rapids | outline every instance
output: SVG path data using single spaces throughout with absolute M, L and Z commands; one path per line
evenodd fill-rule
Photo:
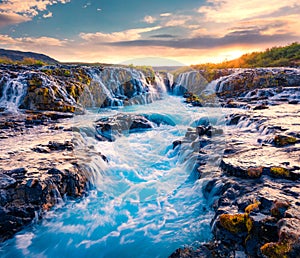
M 172 142 L 184 135 L 187 129 L 193 122 L 210 113 L 221 122 L 223 115 L 220 108 L 209 109 L 190 107 L 183 103 L 182 98 L 173 96 L 165 96 L 165 98 L 148 105 L 136 105 L 124 107 L 100 109 L 92 109 L 85 115 L 77 116 L 70 122 L 76 132 L 80 131 L 80 135 L 74 132 L 74 141 L 79 150 L 82 144 L 91 146 L 102 153 L 108 158 L 107 162 L 90 159 L 90 163 L 84 165 L 89 166 L 91 173 L 92 188 L 88 196 L 80 201 L 65 200 L 65 204 L 48 213 L 46 217 L 38 223 L 34 223 L 3 244 L 0 250 L 0 257 L 120 257 L 166 257 L 179 247 L 187 244 L 195 247 L 200 241 L 208 241 L 211 237 L 210 224 L 213 214 L 202 194 L 202 187 L 206 179 L 197 180 L 191 176 L 191 168 L 193 164 L 185 160 L 192 150 L 181 152 L 179 148 L 173 149 Z M 97 119 L 114 115 L 118 112 L 140 114 L 162 121 L 160 125 L 148 130 L 125 134 L 117 138 L 115 142 L 99 142 L 93 137 L 94 123 Z

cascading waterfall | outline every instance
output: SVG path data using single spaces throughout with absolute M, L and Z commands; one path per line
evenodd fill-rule
M 4 85 L 2 86 L 3 88 L 1 93 L 0 91 L 0 108 L 2 108 L 7 111 L 10 112 L 16 113 L 21 102 L 25 95 L 27 90 L 26 76 L 27 75 L 22 73 L 17 75 L 17 76 L 13 78 L 8 74 L 3 74 L 1 78 L 0 79 L 0 85 Z
M 187 159 L 193 150 L 186 149 L 181 153 L 180 148 L 173 149 L 172 142 L 185 134 L 187 127 L 207 113 L 206 109 L 187 107 L 179 97 L 170 96 L 151 104 L 130 106 L 116 109 L 103 109 L 96 113 L 89 112 L 83 116 L 75 117 L 72 127 L 81 132 L 74 141 L 77 150 L 75 153 L 92 175 L 92 181 L 94 188 L 85 199 L 78 202 L 70 201 L 53 213 L 49 213 L 47 217 L 39 224 L 35 224 L 19 233 L 0 248 L 1 257 L 30 257 L 42 255 L 46 257 L 60 257 L 64 256 L 83 257 L 140 257 L 167 257 L 177 248 L 185 244 L 197 246 L 199 242 L 210 239 L 211 235 L 209 224 L 213 216 L 203 196 L 202 188 L 207 179 L 195 180 L 191 175 L 191 161 Z M 93 122 L 102 117 L 111 116 L 119 112 L 131 114 L 141 114 L 150 119 L 162 121 L 151 130 L 136 132 L 117 137 L 115 142 L 97 142 L 93 136 L 94 127 Z M 99 151 L 107 157 L 108 162 L 98 160 L 91 155 L 87 164 L 85 154 L 81 152 L 82 145 L 93 146 L 95 151 Z
M 151 75 L 154 78 L 147 77 L 143 72 L 129 68 L 123 68 L 109 67 L 104 69 L 98 68 L 93 68 L 88 71 L 93 79 L 93 85 L 89 89 L 94 97 L 97 96 L 96 101 L 96 106 L 122 106 L 125 104 L 145 104 L 150 103 L 161 98 L 166 91 L 166 87 L 159 74 Z M 103 98 L 98 94 L 103 95 Z
M 30 70 L 23 67 L 17 71 L 13 72 L 6 68 L 0 69 L 1 74 L 0 83 L 0 107 L 8 111 L 13 111 L 17 112 L 19 107 L 22 106 L 24 98 L 28 96 L 27 101 L 26 108 L 35 108 L 40 109 L 39 104 L 45 104 L 42 97 L 36 97 L 36 95 L 43 95 L 48 105 L 51 101 L 53 109 L 56 103 L 60 101 L 67 105 L 76 107 L 79 102 L 84 108 L 94 107 L 100 107 L 119 106 L 137 104 L 147 104 L 159 99 L 166 93 L 166 86 L 163 80 L 158 73 L 147 74 L 147 72 L 143 72 L 135 69 L 122 67 L 83 67 L 83 72 L 89 75 L 91 79 L 90 84 L 85 86 L 82 92 L 78 95 L 81 89 L 77 89 L 82 81 L 81 75 L 72 76 L 73 71 L 78 72 L 74 67 L 61 68 L 53 67 L 45 67 Z M 31 93 L 26 90 L 31 87 Z
M 0 246 L 0 257 L 87 257 L 166 257 L 179 247 L 185 245 L 195 247 L 201 242 L 211 239 L 210 223 L 214 214 L 209 208 L 213 200 L 206 200 L 203 195 L 203 186 L 211 173 L 200 179 L 191 176 L 192 169 L 198 160 L 197 143 L 187 141 L 183 148 L 173 146 L 172 142 L 179 139 L 190 132 L 187 128 L 199 125 L 207 126 L 211 124 L 222 126 L 224 121 L 223 109 L 216 107 L 193 107 L 183 104 L 182 99 L 174 96 L 164 96 L 167 90 L 165 83 L 160 74 L 150 77 L 139 71 L 129 68 L 112 68 L 86 68 L 93 80 L 87 91 L 88 95 L 85 107 L 109 107 L 102 109 L 87 109 L 86 114 L 74 118 L 68 126 L 74 129 L 75 154 L 79 163 L 90 177 L 93 186 L 88 196 L 81 200 L 65 200 L 65 205 L 49 212 L 39 224 L 34 224 L 20 232 Z M 0 83 L 3 89 L 0 103 L 6 108 L 10 102 L 17 108 L 25 95 L 29 79 L 33 74 L 41 78 L 43 87 L 53 90 L 52 86 L 60 88 L 53 92 L 72 104 L 75 100 L 64 88 L 64 82 L 36 72 L 29 75 L 25 72 L 16 77 L 3 76 Z M 127 114 L 141 115 L 150 120 L 160 121 L 150 129 L 117 135 L 114 142 L 100 142 L 95 139 L 95 121 L 113 116 L 120 112 Z M 222 92 L 236 76 L 243 76 L 244 69 L 228 76 L 225 76 L 208 84 L 198 72 L 192 71 L 179 75 L 173 88 L 173 93 L 178 94 L 182 91 L 192 91 L 196 94 L 203 93 L 210 94 Z M 274 132 L 273 122 L 256 122 L 255 118 L 262 118 L 258 112 L 255 116 L 246 116 L 238 122 L 234 128 L 230 128 L 231 133 L 238 132 L 239 138 L 244 129 L 255 133 L 242 140 L 258 145 L 257 140 Z M 221 141 L 217 141 L 218 149 L 210 143 L 204 151 L 210 154 L 211 160 L 206 162 L 207 170 L 213 172 L 223 152 Z M 259 97 L 265 94 L 275 94 L 272 98 L 283 97 L 290 91 L 294 100 L 299 100 L 299 91 L 291 88 L 276 95 L 275 90 L 257 91 L 243 98 Z M 100 152 L 107 157 L 108 162 L 88 152 L 86 146 L 96 153 Z M 286 113 L 274 119 L 282 126 L 286 120 Z M 264 69 L 262 74 L 269 71 L 276 75 L 282 70 Z M 158 100 L 150 105 L 128 105 L 149 103 Z M 280 105 L 275 112 L 280 114 Z M 297 116 L 292 123 L 297 125 Z M 117 110 L 108 106 L 119 106 Z
M 186 92 L 192 92 L 195 94 L 200 94 L 201 91 L 206 87 L 207 83 L 206 79 L 197 71 L 192 70 L 194 71 L 190 71 L 179 74 L 172 88 L 172 93 L 175 95 L 182 95 Z

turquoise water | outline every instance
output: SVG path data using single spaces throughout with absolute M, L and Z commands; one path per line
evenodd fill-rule
M 190 177 L 192 164 L 185 158 L 189 150 L 182 151 L 178 149 L 173 150 L 172 142 L 184 135 L 188 126 L 201 117 L 206 116 L 222 117 L 221 110 L 189 107 L 182 103 L 182 99 L 170 96 L 162 100 L 148 105 L 127 107 L 116 109 L 94 110 L 84 116 L 79 117 L 73 122 L 76 127 L 86 128 L 91 127 L 97 118 L 123 112 L 160 116 L 171 123 L 160 125 L 151 130 L 119 136 L 115 142 L 99 142 L 83 134 L 83 138 L 108 158 L 109 162 L 99 165 L 99 171 L 95 171 L 93 188 L 87 197 L 78 201 L 66 200 L 62 206 L 48 213 L 45 219 L 28 227 L 13 238 L 2 245 L 0 251 L 0 257 L 131 257 L 167 257 L 178 248 L 187 245 L 196 246 L 199 242 L 207 240 L 211 237 L 209 224 L 213 215 L 202 194 L 202 186 L 205 179 L 196 180 Z

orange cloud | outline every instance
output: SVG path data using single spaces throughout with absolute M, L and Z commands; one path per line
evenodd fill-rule
M 260 0 L 250 0 L 252 1 L 238 0 L 234 1 L 228 0 L 210 0 L 206 1 L 211 4 L 209 5 L 203 6 L 198 9 L 198 12 L 203 14 L 205 16 L 206 20 L 219 23 L 233 23 L 237 21 L 245 20 L 260 17 L 265 17 L 273 13 L 284 9 L 285 8 L 294 8 L 299 5 L 299 1 L 297 0 L 281 1 L 283 0 L 267 0 L 263 2 Z

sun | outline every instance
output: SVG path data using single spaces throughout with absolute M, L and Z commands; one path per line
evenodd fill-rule
M 244 54 L 248 53 L 249 52 L 245 50 L 235 49 L 233 50 L 231 50 L 224 52 L 223 59 L 223 61 L 232 60 L 236 59 L 240 57 Z

